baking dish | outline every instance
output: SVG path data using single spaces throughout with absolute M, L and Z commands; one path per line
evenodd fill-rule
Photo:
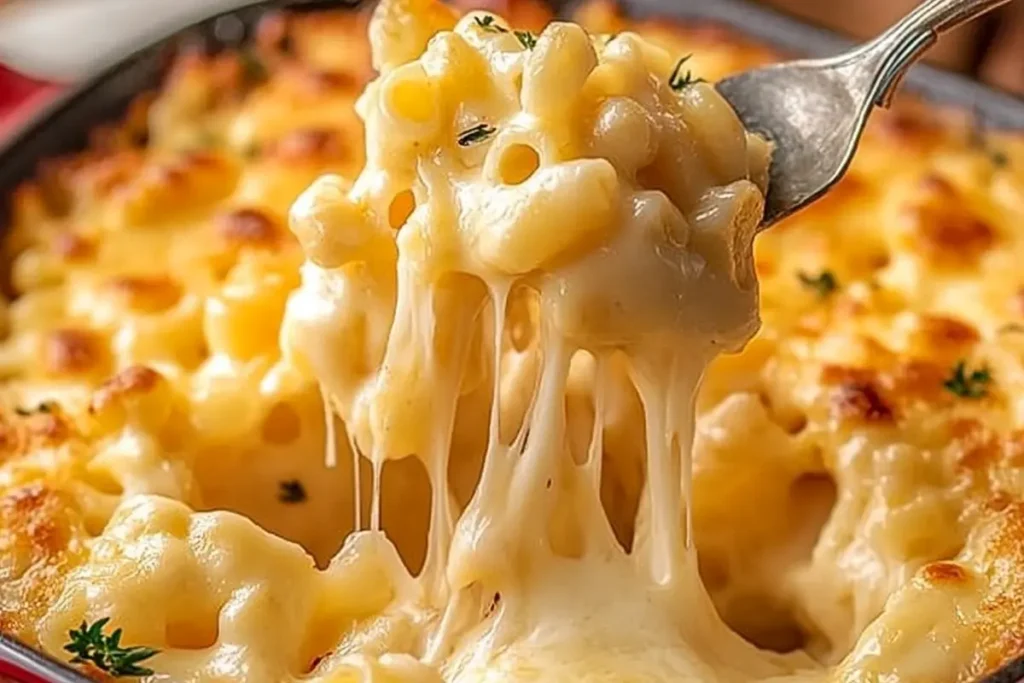
M 99 124 L 117 118 L 140 91 L 155 86 L 163 70 L 167 49 L 178 40 L 201 41 L 213 48 L 237 45 L 268 10 L 286 7 L 297 9 L 320 9 L 346 6 L 337 0 L 275 0 L 214 17 L 132 55 L 97 78 L 67 94 L 0 146 L 0 202 L 11 193 L 15 186 L 33 173 L 39 160 L 71 152 L 85 145 L 88 131 Z M 737 0 L 695 1 L 675 6 L 676 0 L 624 0 L 626 11 L 637 16 L 658 15 L 695 23 L 719 23 L 786 53 L 815 55 L 835 53 L 847 47 L 845 42 L 829 34 Z M 1024 130 L 1024 104 L 965 79 L 926 68 L 918 68 L 910 76 L 908 86 L 933 101 L 974 111 L 985 126 Z M 0 681 L 6 676 L 19 681 L 82 681 L 82 677 L 16 643 L 0 639 Z M 1012 683 L 1024 680 L 1024 659 L 987 678 L 985 683 Z M 567 12 L 571 6 L 560 3 L 559 8 Z

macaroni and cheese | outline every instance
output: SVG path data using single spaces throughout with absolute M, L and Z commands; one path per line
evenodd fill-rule
M 179 55 L 160 93 L 140 99 L 120 126 L 98 132 L 89 152 L 51 164 L 18 192 L 7 248 L 12 260 L 0 419 L 0 628 L 99 677 L 122 674 L 172 681 L 660 681 L 891 682 L 971 681 L 1022 652 L 1024 639 L 1024 515 L 1019 397 L 1024 394 L 1019 218 L 1024 210 L 1024 143 L 968 129 L 909 102 L 873 122 L 849 176 L 825 200 L 758 236 L 771 145 L 746 130 L 709 82 L 770 55 L 716 29 L 625 21 L 607 3 L 584 6 L 575 24 L 552 21 L 540 5 L 512 2 L 507 19 L 483 10 L 462 15 L 432 0 L 382 0 L 371 19 L 345 12 L 270 16 L 243 52 Z

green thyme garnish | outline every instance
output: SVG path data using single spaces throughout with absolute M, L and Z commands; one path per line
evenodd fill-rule
M 838 282 L 834 274 L 829 270 L 823 270 L 820 274 L 814 276 L 802 271 L 798 273 L 798 278 L 803 285 L 815 291 L 820 297 L 825 298 L 838 289 Z
M 992 381 L 992 376 L 988 367 L 984 366 L 968 373 L 965 360 L 960 360 L 954 368 L 951 375 L 943 384 L 944 388 L 962 398 L 979 399 L 987 395 L 989 385 Z
M 462 147 L 467 147 L 483 141 L 497 132 L 497 129 L 484 123 L 481 123 L 462 131 L 457 138 L 458 145 Z
M 42 401 L 34 408 L 27 408 L 20 406 L 15 407 L 15 413 L 21 416 L 29 416 L 40 413 L 47 414 L 53 413 L 57 406 L 55 402 L 51 401 Z
M 475 22 L 483 31 L 494 33 L 508 33 L 507 29 L 496 23 L 494 15 L 487 15 L 483 16 L 477 16 L 473 18 Z
M 307 498 L 307 494 L 305 489 L 301 482 L 297 480 L 287 480 L 279 483 L 279 489 L 278 498 L 280 502 L 288 504 L 303 503 Z
M 533 50 L 537 43 L 537 37 L 529 31 L 514 31 L 514 34 L 526 50 Z
M 123 630 L 119 628 L 108 636 L 103 634 L 103 629 L 109 621 L 109 616 L 99 620 L 90 625 L 83 621 L 79 629 L 69 631 L 70 640 L 63 648 L 75 656 L 70 663 L 89 663 L 115 677 L 152 675 L 154 671 L 137 664 L 158 654 L 159 650 L 143 646 L 123 647 L 119 644 Z
M 694 77 L 691 70 L 687 69 L 684 74 L 682 70 L 685 63 L 694 55 L 690 54 L 678 60 L 669 78 L 668 83 L 671 89 L 678 92 L 692 85 L 699 83 L 705 83 L 706 79 Z
M 261 84 L 269 78 L 269 72 L 263 60 L 252 50 L 244 50 L 239 53 L 242 66 L 244 83 L 249 86 L 253 86 Z
M 509 33 L 508 29 L 495 22 L 495 17 L 491 15 L 473 17 L 476 24 L 482 31 L 493 33 Z M 536 46 L 537 38 L 530 31 L 513 31 L 513 33 L 525 49 L 531 50 Z

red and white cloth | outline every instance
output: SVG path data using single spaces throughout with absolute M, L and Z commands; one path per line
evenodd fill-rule
M 31 79 L 0 65 L 0 141 L 15 126 L 22 122 L 41 106 L 47 102 L 59 92 L 60 86 Z

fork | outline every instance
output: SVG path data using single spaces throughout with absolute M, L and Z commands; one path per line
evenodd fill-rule
M 1011 0 L 926 0 L 877 38 L 840 55 L 831 58 L 795 61 L 747 71 L 720 81 L 716 86 L 737 112 L 747 129 L 765 135 L 774 145 L 763 226 L 767 227 L 819 198 L 838 182 L 849 166 L 869 116 L 875 106 L 887 107 L 894 91 L 907 70 L 941 34 L 1009 2 Z

